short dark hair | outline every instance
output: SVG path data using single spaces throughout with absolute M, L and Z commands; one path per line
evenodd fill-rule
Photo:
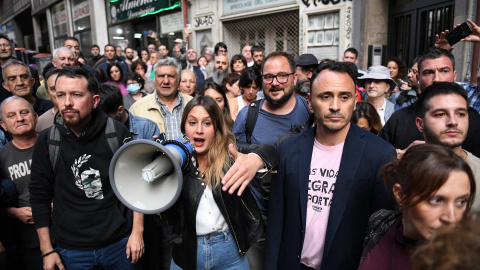
M 80 44 L 79 40 L 77 38 L 70 36 L 71 37 L 66 37 L 64 40 L 64 42 L 70 40 L 74 41 Z
M 215 46 L 214 51 L 215 51 L 215 55 L 219 54 L 218 53 L 219 48 L 220 50 L 220 47 L 223 47 L 226 51 L 227 49 L 228 51 L 227 46 L 226 44 L 222 42 L 218 42 Z
M 144 62 L 140 59 L 137 60 L 132 62 L 131 66 L 131 70 L 134 74 L 135 72 L 135 68 L 136 70 L 137 66 L 142 66 L 144 69 L 146 74 L 147 70 L 147 66 L 145 62 Z
M 133 50 L 134 52 L 134 49 L 128 46 L 126 47 L 125 47 L 124 51 L 126 54 L 126 50 L 129 49 Z
M 96 48 L 100 49 L 100 47 L 96 44 L 95 44 L 91 46 L 91 49 L 96 47 Z
M 249 67 L 242 72 L 239 83 L 239 87 L 243 88 L 245 87 L 249 87 L 254 81 L 258 88 L 262 88 L 262 78 L 261 74 L 259 70 L 255 68 Z
M 70 66 L 62 69 L 61 68 L 56 80 L 57 82 L 60 77 L 77 78 L 83 78 L 87 80 L 87 89 L 92 95 L 96 95 L 98 92 L 99 85 L 97 80 L 93 74 L 89 71 L 83 68 L 75 66 Z
M 108 47 L 113 47 L 115 51 L 116 47 L 112 44 L 109 43 L 104 46 L 104 50 Z
M 311 82 L 313 83 L 320 72 L 324 70 L 329 70 L 334 72 L 343 73 L 347 73 L 350 77 L 355 85 L 357 84 L 357 77 L 358 73 L 355 64 L 348 62 L 326 61 L 322 61 L 318 66 L 313 73 L 311 78 Z
M 253 45 L 255 46 L 252 46 L 251 50 L 251 54 L 253 57 L 254 52 L 262 52 L 264 51 L 262 47 L 257 45 Z
M 447 95 L 452 94 L 461 96 L 465 100 L 468 108 L 469 101 L 468 96 L 464 88 L 458 84 L 454 82 L 435 82 L 426 88 L 421 94 L 418 99 L 417 104 L 417 115 L 423 119 L 426 113 L 429 108 L 429 103 L 430 99 L 436 96 L 441 95 Z
M 280 57 L 284 57 L 288 60 L 291 70 L 291 72 L 295 72 L 296 68 L 295 64 L 295 60 L 293 56 L 292 55 L 282 51 L 271 52 L 262 62 L 261 71 L 263 75 L 263 71 L 265 63 L 271 59 Z
M 12 40 L 10 40 L 8 36 L 2 33 L 0 33 L 0 39 L 4 39 L 8 41 L 10 46 L 13 48 L 14 48 Z
M 118 68 L 120 72 L 121 76 L 119 81 L 123 82 L 124 76 L 124 74 L 122 68 L 118 62 L 112 62 L 114 63 L 109 63 L 107 67 L 107 75 L 106 73 L 108 80 L 114 81 L 113 80 L 110 74 L 111 70 L 114 66 Z
M 235 72 L 232 72 L 225 75 L 222 82 L 222 86 L 224 87 L 225 92 L 227 92 L 226 85 L 227 84 L 232 85 L 236 83 L 236 82 L 240 80 L 241 75 Z
M 118 112 L 118 107 L 123 105 L 123 98 L 122 94 L 120 90 L 116 85 L 109 83 L 102 83 L 99 87 L 98 93 L 100 97 L 100 101 L 97 107 L 107 114 L 114 113 Z
M 48 84 L 47 82 L 49 77 L 55 74 L 58 74 L 60 71 L 60 69 L 54 68 L 52 69 L 51 69 L 47 72 L 46 73 L 44 76 L 44 80 L 45 88 L 48 94 Z
M 128 73 L 125 77 L 123 81 L 123 82 L 126 87 L 128 80 L 133 80 L 137 81 L 142 87 L 141 88 L 142 90 L 145 84 L 145 80 L 139 74 L 135 73 Z
M 245 67 L 246 69 L 247 67 L 247 62 L 245 58 L 244 59 L 243 55 L 237 54 L 233 56 L 230 62 L 230 66 L 232 73 L 233 71 L 233 66 L 235 61 L 240 60 L 241 60 Z
M 431 47 L 426 50 L 420 55 L 418 57 L 418 69 L 420 73 L 423 61 L 427 60 L 428 59 L 435 59 L 444 56 L 448 57 L 451 61 L 453 69 L 454 71 L 455 69 L 455 60 L 453 54 L 448 50 L 436 47 Z
M 358 59 L 358 50 L 352 47 L 348 48 L 347 48 L 344 53 L 344 56 L 346 52 L 349 52 L 354 54 L 356 59 L 357 57 Z

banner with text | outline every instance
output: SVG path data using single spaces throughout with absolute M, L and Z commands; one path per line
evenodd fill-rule
M 181 6 L 180 1 L 178 0 L 112 0 L 109 2 L 109 6 L 112 23 L 120 22 L 155 14 L 159 13 L 163 11 L 171 10 Z

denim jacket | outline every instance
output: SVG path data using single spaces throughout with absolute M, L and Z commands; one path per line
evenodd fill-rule
M 8 142 L 8 141 L 6 137 L 4 132 L 1 129 L 0 131 L 0 148 L 7 144 Z
M 160 137 L 160 131 L 157 125 L 152 121 L 143 117 L 135 116 L 132 114 L 127 110 L 126 110 L 129 116 L 129 125 L 130 131 L 132 135 L 133 140 L 144 139 L 148 139 L 153 140 L 152 136 L 156 135 Z

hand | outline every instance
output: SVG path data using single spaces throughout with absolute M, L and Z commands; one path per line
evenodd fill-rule
M 132 263 L 136 263 L 142 256 L 144 252 L 144 247 L 143 234 L 141 233 L 136 233 L 132 232 L 127 243 L 126 250 L 127 259 L 128 257 L 129 259 L 131 254 Z
M 44 270 L 53 270 L 57 269 L 64 270 L 65 268 L 62 263 L 60 257 L 58 253 L 55 252 L 49 255 L 44 257 L 43 258 L 43 266 Z
M 412 87 L 408 86 L 408 82 L 402 82 L 400 88 L 402 90 L 411 90 L 411 88 Z
M 192 34 L 193 30 L 191 29 L 189 29 L 185 28 L 184 31 L 184 39 L 186 39 Z
M 157 39 L 156 34 L 153 30 L 149 30 L 150 34 L 150 35 L 147 36 L 149 37 L 156 40 Z
M 439 37 L 438 33 L 435 38 L 436 39 L 435 46 L 436 47 L 437 47 L 448 50 L 453 50 L 454 48 L 454 46 L 449 44 L 448 41 L 445 36 L 449 33 L 449 30 L 445 30 L 443 33 L 442 31 Z
M 469 19 L 467 19 L 468 23 L 470 23 L 472 28 L 472 34 L 465 38 L 460 41 L 463 41 L 480 42 L 480 27 L 475 24 L 474 22 Z
M 23 207 L 19 208 L 11 207 L 6 211 L 12 216 L 26 224 L 34 224 L 31 207 Z
M 408 149 L 416 145 L 426 144 L 425 143 L 425 141 L 415 140 L 415 141 L 411 143 L 408 147 L 402 150 L 400 149 L 396 149 L 397 154 L 397 158 L 399 158 L 403 157 L 403 156 Z
M 225 175 L 222 181 L 223 186 L 221 190 L 226 191 L 229 189 L 229 194 L 233 194 L 238 187 L 237 195 L 240 196 L 248 185 L 255 175 L 257 171 L 265 166 L 264 162 L 256 155 L 250 155 L 239 153 L 233 145 L 234 144 L 229 144 L 229 150 L 230 154 L 235 158 L 235 162 Z

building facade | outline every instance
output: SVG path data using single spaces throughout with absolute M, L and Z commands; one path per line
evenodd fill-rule
M 103 53 L 103 46 L 108 43 L 123 47 L 129 46 L 138 50 L 153 42 L 152 33 L 171 50 L 176 38 L 181 38 L 185 27 L 190 27 L 194 30 L 188 44 L 202 55 L 206 47 L 212 47 L 221 40 L 228 45 L 228 57 L 241 53 L 241 49 L 246 43 L 264 46 L 266 54 L 279 50 L 286 51 L 294 55 L 313 53 L 320 59 L 342 60 L 344 50 L 352 46 L 359 51 L 359 68 L 365 70 L 372 64 L 386 64 L 388 57 L 400 57 L 409 67 L 415 56 L 434 43 L 436 34 L 470 18 L 476 22 L 480 22 L 476 15 L 480 0 L 286 0 L 93 0 L 3 0 L 0 4 L 0 28 L 17 42 L 17 47 L 23 47 L 42 52 L 52 52 L 54 48 L 60 46 L 64 37 L 75 36 L 80 40 L 83 54 L 89 57 L 91 44 L 99 44 Z M 479 62 L 479 46 L 462 42 L 457 44 L 454 52 L 459 81 L 467 81 L 474 78 Z

